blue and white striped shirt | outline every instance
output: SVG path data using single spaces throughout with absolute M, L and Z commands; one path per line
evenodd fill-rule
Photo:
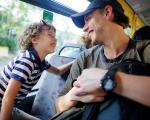
M 31 50 L 27 50 L 26 52 L 15 58 L 7 64 L 1 72 L 0 75 L 0 104 L 1 104 L 4 93 L 8 85 L 9 80 L 12 78 L 21 82 L 21 87 L 15 99 L 15 103 L 19 102 L 25 98 L 27 94 L 31 91 L 32 87 L 37 83 L 40 77 L 43 70 L 47 69 L 51 66 L 45 60 L 41 62 L 41 61 L 35 49 L 33 47 Z

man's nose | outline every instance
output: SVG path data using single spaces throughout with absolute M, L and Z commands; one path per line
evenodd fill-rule
M 88 26 L 85 22 L 84 28 L 83 26 L 83 31 L 86 32 L 88 32 Z

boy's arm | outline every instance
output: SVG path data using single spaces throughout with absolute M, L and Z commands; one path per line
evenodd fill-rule
M 71 66 L 74 61 L 72 61 L 70 62 L 58 67 L 51 66 L 48 70 L 48 71 L 53 73 L 56 74 L 63 74 L 64 73 L 71 68 Z
M 0 118 L 2 120 L 9 120 L 11 119 L 11 115 L 13 110 L 14 104 L 14 100 L 21 86 L 21 82 L 14 79 L 10 79 L 9 83 L 8 84 L 7 88 L 4 94 L 2 101 L 1 111 Z

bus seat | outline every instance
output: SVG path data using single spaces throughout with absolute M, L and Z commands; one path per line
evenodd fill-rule
M 50 73 L 46 71 L 44 71 L 40 79 L 43 79 L 41 85 L 33 103 L 32 109 L 31 112 L 34 116 L 39 116 L 43 117 L 40 119 L 45 119 L 45 120 L 53 116 L 56 112 L 54 102 L 57 97 L 59 93 L 63 87 L 69 73 L 69 71 L 62 75 L 57 75 Z M 73 60 L 73 58 L 59 56 L 57 55 L 53 55 L 50 60 L 50 64 L 54 66 L 59 66 L 69 62 Z
M 135 32 L 133 38 L 133 40 L 137 41 L 146 40 L 150 40 L 150 33 L 149 35 L 150 31 L 150 26 L 144 26 L 142 27 Z

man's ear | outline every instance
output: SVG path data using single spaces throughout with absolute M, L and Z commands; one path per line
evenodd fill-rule
M 107 20 L 111 20 L 112 21 L 114 16 L 113 11 L 113 10 L 112 6 L 108 5 L 106 5 L 104 9 L 104 16 Z

